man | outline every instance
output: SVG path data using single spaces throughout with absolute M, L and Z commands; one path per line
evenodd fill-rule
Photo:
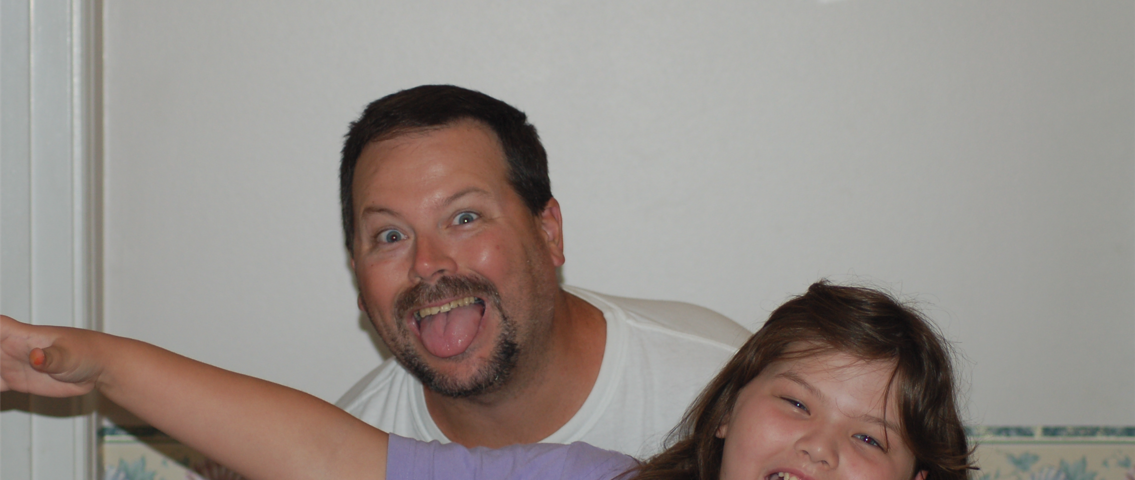
M 339 406 L 367 422 L 400 436 L 477 446 L 497 447 L 518 443 L 586 441 L 600 447 L 641 455 L 654 454 L 691 400 L 750 333 L 717 313 L 687 304 L 617 298 L 557 284 L 556 268 L 564 263 L 561 209 L 551 194 L 546 155 L 535 130 L 522 112 L 485 94 L 451 86 L 423 86 L 390 95 L 370 104 L 347 134 L 341 166 L 341 198 L 346 242 L 360 292 L 358 303 L 395 357 L 366 376 L 339 401 Z

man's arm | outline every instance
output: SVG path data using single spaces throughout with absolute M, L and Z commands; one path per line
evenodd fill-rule
M 313 396 L 283 386 L 210 366 L 139 341 L 78 329 L 27 325 L 0 315 L 0 391 L 9 389 L 45 396 L 77 396 L 94 389 L 162 431 L 250 478 L 278 479 L 347 478 L 385 479 L 388 435 Z

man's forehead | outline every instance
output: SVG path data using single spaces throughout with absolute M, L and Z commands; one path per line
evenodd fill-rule
M 417 158 L 418 154 L 432 153 L 437 154 L 443 152 L 451 159 L 483 160 L 489 157 L 501 161 L 504 167 L 506 160 L 502 145 L 494 131 L 479 121 L 473 120 L 463 120 L 434 127 L 425 127 L 401 130 L 368 143 L 359 156 L 359 164 L 385 161 L 395 154 L 403 158 Z
M 508 185 L 507 161 L 496 137 L 489 129 L 478 122 L 465 121 L 438 128 L 420 129 L 370 144 L 361 152 L 355 180 L 355 200 L 374 199 L 373 195 L 385 197 L 389 194 L 409 194 L 418 185 L 429 185 L 432 195 L 447 195 L 472 187 L 490 190 Z M 426 192 L 419 190 L 413 193 L 416 197 Z

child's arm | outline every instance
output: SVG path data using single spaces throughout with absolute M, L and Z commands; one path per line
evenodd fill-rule
M 29 326 L 5 316 L 0 319 L 0 390 L 16 390 L 44 396 L 72 396 L 98 389 L 103 395 L 158 428 L 213 459 L 252 479 L 385 478 L 388 435 L 358 420 L 334 406 L 299 391 L 197 362 L 145 343 L 91 331 L 58 327 Z

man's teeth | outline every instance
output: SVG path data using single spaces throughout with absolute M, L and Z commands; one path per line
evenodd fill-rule
M 769 480 L 781 479 L 786 480 L 801 480 L 797 476 L 787 473 L 783 472 L 779 472 L 769 476 Z
M 472 304 L 476 302 L 478 298 L 470 296 L 447 303 L 443 305 L 422 309 L 415 313 L 415 316 L 419 319 L 429 316 L 450 311 L 452 309 Z

